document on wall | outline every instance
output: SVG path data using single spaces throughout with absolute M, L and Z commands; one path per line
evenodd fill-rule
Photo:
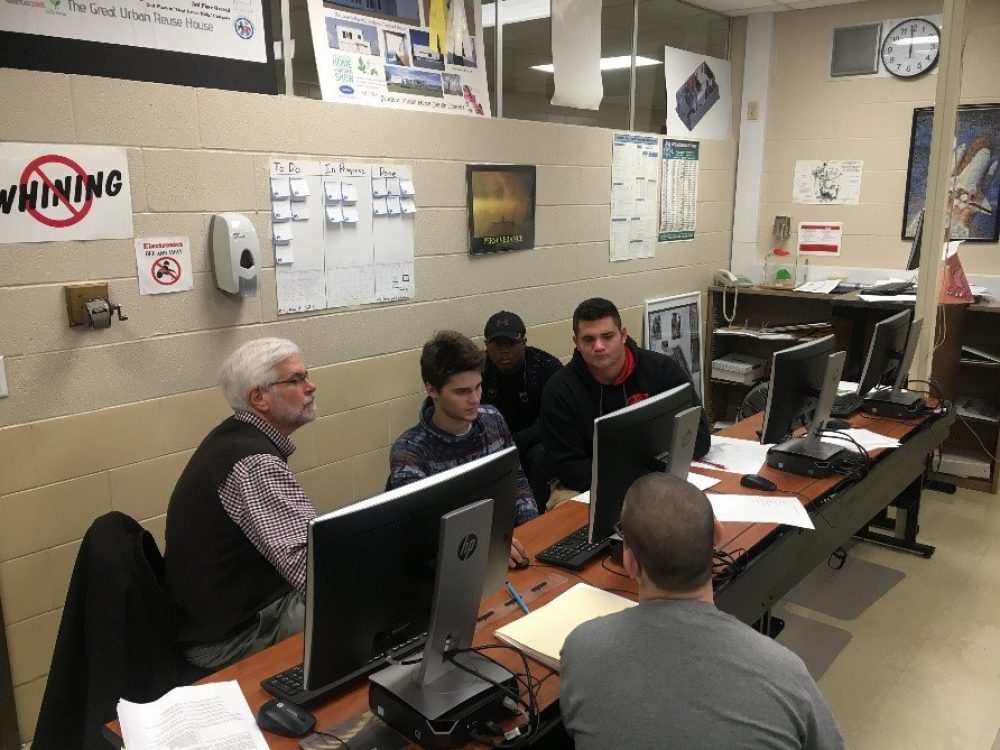
M 859 204 L 863 162 L 859 160 L 801 160 L 796 162 L 792 194 L 792 203 L 807 204 L 826 204 L 855 205 Z
M 695 235 L 699 154 L 699 142 L 664 139 L 662 149 L 662 174 L 660 204 L 659 241 L 673 241 L 692 240 Z
M 125 747 L 146 750 L 267 750 L 268 746 L 236 680 L 175 688 L 156 701 L 141 704 L 119 699 L 117 710 Z
M 497 638 L 523 651 L 538 661 L 555 670 L 559 670 L 559 657 L 563 644 L 571 631 L 584 622 L 635 606 L 636 602 L 584 583 L 578 583 L 547 604 L 495 631 Z
M 614 133 L 612 145 L 612 173 L 610 231 L 610 260 L 617 261 L 653 257 L 655 251 L 658 166 L 658 137 L 629 133 Z
M 710 494 L 706 495 L 711 503 L 715 517 L 723 522 L 772 523 L 811 529 L 815 528 L 807 512 L 800 501 L 796 496 L 784 497 L 770 495 Z
M 840 255 L 842 242 L 843 228 L 843 222 L 810 222 L 798 224 L 798 241 L 797 250 L 800 255 L 810 255 L 834 257 Z

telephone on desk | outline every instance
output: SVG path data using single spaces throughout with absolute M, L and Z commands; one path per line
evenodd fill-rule
M 746 287 L 751 286 L 753 282 L 741 275 L 735 274 L 725 269 L 719 269 L 714 273 L 713 283 L 718 286 L 731 287 Z

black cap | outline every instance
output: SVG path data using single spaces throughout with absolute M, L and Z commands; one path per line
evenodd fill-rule
M 506 311 L 500 311 L 489 318 L 484 329 L 484 338 L 488 342 L 498 338 L 507 338 L 517 340 L 526 334 L 526 329 L 522 320 L 517 314 Z

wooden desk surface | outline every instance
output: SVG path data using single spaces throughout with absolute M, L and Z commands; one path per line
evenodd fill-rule
M 261 680 L 303 661 L 303 636 L 299 634 L 247 658 L 206 678 L 200 682 L 237 680 L 253 712 L 273 697 L 260 686 Z M 567 579 L 565 583 L 542 594 L 531 602 L 532 609 L 543 605 L 579 580 L 637 599 L 635 582 L 625 577 L 624 570 L 606 558 L 577 573 L 535 562 L 525 570 L 509 572 L 509 580 L 523 593 L 555 573 Z M 588 505 L 576 502 L 569 502 L 517 528 L 515 533 L 532 556 L 588 521 Z M 785 473 L 764 466 L 759 473 L 777 483 L 776 495 L 795 494 L 808 507 L 831 491 L 843 478 L 812 479 Z M 368 684 L 363 683 L 326 704 L 311 708 L 317 719 L 316 729 L 327 729 L 350 717 L 368 710 Z M 726 523 L 722 548 L 729 552 L 750 551 L 769 537 L 778 527 L 772 524 Z M 856 414 L 850 420 L 852 425 L 901 439 L 914 432 L 925 420 L 901 421 L 882 419 Z M 540 709 L 552 706 L 559 697 L 559 677 L 542 664 L 529 659 L 532 676 L 540 680 L 553 675 L 541 685 L 537 696 Z M 725 472 L 697 469 L 722 480 L 710 491 L 735 494 L 754 493 L 739 484 L 740 475 Z M 719 434 L 754 440 L 762 421 L 761 414 L 724 430 Z M 475 640 L 476 645 L 498 644 L 492 630 L 520 616 L 519 610 L 478 630 Z M 489 654 L 516 673 L 524 670 L 522 660 L 509 649 L 496 649 Z M 265 734 L 269 747 L 275 750 L 297 750 L 298 740 Z M 509 599 L 506 592 L 498 592 L 485 601 L 483 613 Z M 106 725 L 106 733 L 117 739 L 120 735 L 119 723 L 115 721 Z

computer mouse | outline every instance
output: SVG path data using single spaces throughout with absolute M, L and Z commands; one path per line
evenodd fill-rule
M 769 492 L 774 491 L 777 487 L 774 482 L 764 477 L 754 474 L 742 475 L 740 482 L 743 487 L 765 491 Z
M 286 737 L 300 737 L 311 731 L 315 725 L 315 717 L 308 711 L 290 702 L 278 699 L 274 699 L 263 704 L 258 711 L 256 718 L 257 725 L 264 731 Z
M 851 429 L 852 425 L 847 421 L 840 419 L 828 419 L 825 424 L 825 429 L 832 430 L 844 430 Z
M 528 568 L 530 564 L 530 561 L 527 555 L 524 555 L 520 561 L 515 564 L 514 569 L 518 570 L 522 570 Z

